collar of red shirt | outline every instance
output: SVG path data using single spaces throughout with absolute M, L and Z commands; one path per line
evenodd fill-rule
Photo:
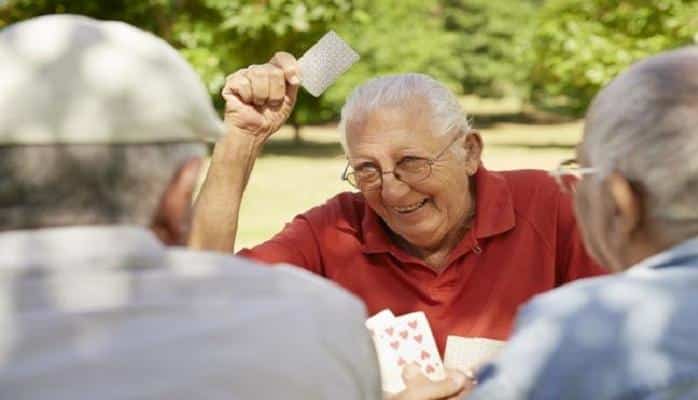
M 474 221 L 474 226 L 449 256 L 449 263 L 477 247 L 478 239 L 494 236 L 508 231 L 515 226 L 515 217 L 512 196 L 508 185 L 504 177 L 497 173 L 488 171 L 481 165 L 474 177 L 475 184 L 476 210 Z M 362 223 L 361 223 L 363 243 L 362 251 L 367 254 L 389 252 L 402 261 L 414 261 L 413 257 L 408 255 L 392 242 L 387 232 L 387 228 L 381 219 L 366 203 Z

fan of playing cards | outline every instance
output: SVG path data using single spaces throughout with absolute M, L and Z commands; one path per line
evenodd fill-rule
M 416 363 L 427 377 L 433 380 L 444 379 L 446 375 L 444 367 L 456 369 L 469 374 L 488 361 L 495 357 L 504 345 L 503 341 L 481 338 L 468 338 L 448 335 L 444 362 L 442 363 L 428 320 L 423 312 L 415 312 L 396 317 L 387 309 L 378 313 L 367 320 L 366 324 L 374 343 L 379 361 L 383 390 L 392 393 L 400 392 L 406 388 L 402 378 L 402 373 L 404 366 L 410 363 Z
M 445 379 L 445 371 L 428 322 L 424 312 L 415 312 L 396 317 L 387 309 L 380 312 L 366 321 L 366 326 L 371 334 L 378 355 L 384 391 L 394 393 L 404 390 L 405 386 L 401 376 L 403 367 L 411 362 L 419 365 L 425 375 L 434 380 Z

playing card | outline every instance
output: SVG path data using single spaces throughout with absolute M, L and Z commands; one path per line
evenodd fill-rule
M 301 83 L 304 88 L 315 97 L 318 97 L 359 59 L 359 55 L 344 41 L 332 30 L 326 34 L 301 57 L 298 61 L 301 74 Z
M 378 313 L 366 321 L 366 326 L 369 331 L 375 347 L 379 363 L 383 390 L 390 393 L 396 393 L 405 389 L 404 383 L 401 377 L 402 371 L 402 367 L 398 367 L 398 359 L 397 352 L 395 348 L 395 340 L 396 336 L 393 324 L 394 320 L 394 316 L 391 311 L 386 309 Z
M 430 327 L 427 318 L 423 312 L 414 312 L 395 318 L 394 325 L 397 336 L 391 344 L 398 354 L 397 364 L 400 369 L 410 363 L 416 363 L 427 377 L 433 380 L 440 380 L 445 378 L 445 371 Z M 397 347 L 394 343 L 398 343 Z
M 448 368 L 457 369 L 465 373 L 474 372 L 483 365 L 493 359 L 502 348 L 506 342 L 484 338 L 469 338 L 457 336 L 448 336 L 447 341 L 444 360 L 444 365 Z

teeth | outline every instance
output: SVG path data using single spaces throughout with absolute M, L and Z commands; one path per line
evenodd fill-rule
M 425 204 L 426 200 L 426 199 L 414 204 L 404 207 L 392 207 L 397 211 L 402 213 L 406 212 L 409 212 L 415 210 Z

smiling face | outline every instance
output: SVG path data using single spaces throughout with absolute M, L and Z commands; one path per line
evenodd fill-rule
M 465 147 L 473 141 L 460 137 L 432 166 L 432 171 L 429 177 L 415 184 L 409 185 L 396 179 L 392 173 L 383 174 L 383 185 L 379 188 L 362 192 L 368 204 L 383 220 L 393 232 L 417 248 L 432 251 L 460 239 L 460 234 L 473 206 L 468 177 L 476 172 L 479 162 L 479 148 L 468 157 Z M 426 105 L 419 100 L 410 105 L 384 107 L 367 113 L 347 123 L 347 148 L 350 164 L 355 169 L 370 166 L 383 171 L 393 171 L 396 165 L 406 158 L 415 157 L 431 159 L 449 145 L 458 133 L 454 131 L 444 135 L 435 131 Z

